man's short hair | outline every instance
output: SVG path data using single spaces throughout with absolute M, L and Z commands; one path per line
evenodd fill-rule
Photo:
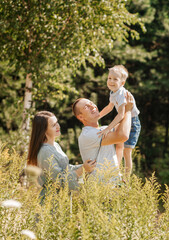
M 78 109 L 77 107 L 77 103 L 82 99 L 84 98 L 80 98 L 78 99 L 73 103 L 72 108 L 73 113 L 75 116 L 76 117 L 81 113 Z

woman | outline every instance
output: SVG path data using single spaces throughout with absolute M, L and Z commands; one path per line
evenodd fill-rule
M 68 181 L 68 185 L 70 190 L 74 190 L 78 188 L 78 179 L 82 174 L 84 170 L 89 173 L 93 171 L 96 165 L 96 161 L 92 161 L 88 160 L 82 165 L 70 165 L 68 158 L 61 148 L 59 144 L 55 140 L 56 137 L 60 136 L 60 126 L 57 119 L 53 113 L 46 111 L 41 111 L 36 114 L 33 120 L 31 137 L 30 142 L 28 154 L 28 165 L 32 165 L 37 166 L 42 169 L 42 173 L 39 179 L 39 184 L 44 187 L 43 191 L 42 191 L 41 195 L 44 195 L 45 186 L 46 178 L 46 172 L 50 170 L 52 180 L 54 181 L 58 178 L 61 187 L 63 186 L 65 181 Z

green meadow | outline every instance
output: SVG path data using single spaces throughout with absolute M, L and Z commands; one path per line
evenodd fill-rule
M 31 170 L 22 183 L 19 182 L 19 176 L 25 164 L 25 156 L 21 157 L 14 150 L 10 151 L 2 145 L 1 148 L 0 163 L 0 239 L 4 240 L 21 239 L 38 239 L 51 240 L 55 239 L 60 240 L 87 240 L 91 239 L 98 240 L 119 240 L 138 239 L 165 240 L 169 239 L 169 189 L 166 184 L 165 190 L 161 192 L 161 187 L 154 175 L 147 179 L 138 178 L 136 175 L 132 175 L 130 180 L 115 186 L 114 184 L 109 181 L 111 172 L 107 170 L 103 172 L 104 180 L 100 181 L 99 174 L 96 178 L 89 177 L 84 179 L 84 183 L 80 185 L 79 191 L 75 191 L 69 192 L 67 186 L 57 191 L 57 182 L 51 183 L 49 174 L 46 199 L 40 204 L 39 194 L 41 190 L 37 183 L 37 178 L 36 171 Z M 4 205 L 6 200 L 14 200 L 20 203 L 20 207 L 12 204 Z M 26 229 L 35 234 L 31 236 L 23 234 Z

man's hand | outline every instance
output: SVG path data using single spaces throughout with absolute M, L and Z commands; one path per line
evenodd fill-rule
M 132 94 L 127 91 L 126 100 L 127 102 L 125 106 L 125 112 L 131 111 L 133 107 L 133 101 L 134 103 Z
M 85 170 L 85 171 L 89 173 L 93 171 L 96 166 L 96 160 L 86 160 L 83 165 L 83 166 Z
M 104 139 L 110 131 L 108 127 L 104 129 L 105 130 L 100 131 L 97 133 L 100 138 L 102 136 Z

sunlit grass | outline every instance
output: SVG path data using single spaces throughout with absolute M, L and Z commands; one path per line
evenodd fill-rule
M 42 205 L 40 203 L 39 194 L 41 190 L 37 184 L 37 177 L 40 173 L 38 169 L 26 169 L 28 177 L 26 180 L 31 182 L 23 186 L 19 183 L 19 175 L 25 164 L 25 156 L 21 157 L 14 151 L 10 153 L 2 147 L 0 158 L 0 239 L 45 239 L 51 240 L 55 239 L 59 240 L 63 239 L 68 240 L 92 239 L 99 240 L 114 240 L 155 239 L 169 239 L 169 189 L 166 185 L 164 194 L 160 193 L 161 186 L 158 183 L 154 175 L 149 179 L 141 179 L 134 175 L 126 183 L 116 185 L 109 180 L 112 174 L 109 167 L 104 173 L 104 178 L 89 176 L 87 180 L 85 179 L 79 190 L 70 193 L 67 186 L 58 192 L 56 191 L 57 183 L 50 184 L 48 193 Z M 161 200 L 164 204 L 164 210 L 161 214 L 159 210 L 159 203 Z M 13 203 L 10 208 L 10 203 Z

